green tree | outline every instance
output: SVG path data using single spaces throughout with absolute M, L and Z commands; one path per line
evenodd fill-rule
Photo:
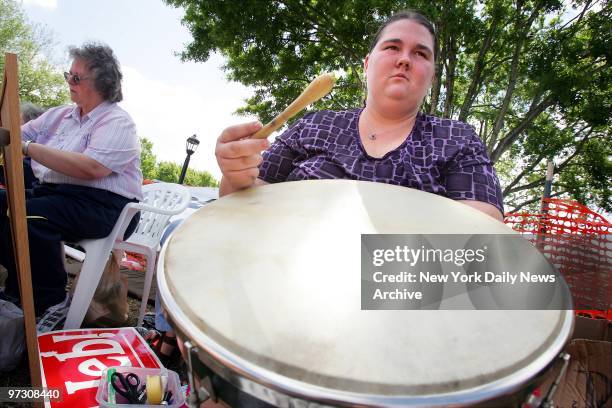
M 184 184 L 191 186 L 217 187 L 220 186 L 218 182 L 209 172 L 205 171 L 201 171 L 192 169 L 188 169 L 186 173 L 185 178 Z
M 181 166 L 176 163 L 165 161 L 163 161 L 158 163 L 156 168 L 155 177 L 157 180 L 174 183 L 177 183 L 180 175 L 181 170 Z
M 612 88 L 611 74 L 612 26 L 611 5 L 604 1 L 578 0 L 569 5 L 560 0 L 471 0 L 431 2 L 419 0 L 409 4 L 431 17 L 438 31 L 436 74 L 431 93 L 423 107 L 426 112 L 466 121 L 474 126 L 485 143 L 501 177 L 508 211 L 537 206 L 542 190 L 546 160 L 555 158 L 557 177 L 552 195 L 574 198 L 610 211 L 612 207 L 608 190 L 611 175 L 609 158 Z M 238 112 L 257 114 L 263 122 L 269 120 L 295 98 L 312 78 L 323 72 L 336 71 L 339 79 L 332 94 L 317 103 L 313 108 L 344 109 L 362 105 L 363 96 L 362 66 L 370 38 L 385 17 L 407 6 L 405 2 L 386 0 L 342 0 L 326 2 L 311 0 L 247 0 L 239 2 L 205 2 L 193 0 L 164 0 L 170 5 L 186 9 L 183 21 L 192 33 L 193 40 L 181 54 L 183 60 L 205 61 L 212 52 L 219 52 L 227 58 L 226 70 L 229 78 L 255 88 L 254 94 Z
M 140 138 L 141 146 L 141 170 L 145 179 L 164 181 L 165 182 L 177 183 L 181 173 L 182 165 L 173 162 L 165 161 L 157 162 L 156 157 L 153 152 L 153 144 L 148 138 Z M 201 171 L 188 168 L 187 172 L 185 176 L 184 184 L 191 186 L 214 187 L 218 187 L 218 182 L 211 174 L 206 171 Z
M 154 179 L 156 176 L 156 157 L 153 153 L 153 143 L 149 139 L 145 138 L 140 138 L 141 146 L 141 168 L 144 179 Z
M 162 181 L 176 183 L 180 177 L 182 166 L 176 163 L 165 161 L 158 163 L 155 170 L 155 179 Z M 218 187 L 218 182 L 211 174 L 205 171 L 200 171 L 189 168 L 188 169 L 185 176 L 184 184 L 190 186 L 213 187 Z
M 68 89 L 60 72 L 47 60 L 43 56 L 43 51 L 50 48 L 52 44 L 51 36 L 38 27 L 29 23 L 26 19 L 24 13 L 19 4 L 13 0 L 0 0 L 0 71 L 4 66 L 4 54 L 8 52 L 15 53 L 18 58 L 19 80 L 19 95 L 22 102 L 32 102 L 42 107 L 47 108 L 63 104 L 69 100 Z

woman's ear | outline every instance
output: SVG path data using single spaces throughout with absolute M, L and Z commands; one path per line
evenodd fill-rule
M 368 73 L 367 72 L 369 59 L 369 54 L 367 54 L 364 60 L 364 74 Z

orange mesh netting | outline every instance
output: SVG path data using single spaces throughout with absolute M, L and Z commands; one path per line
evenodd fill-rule
M 146 268 L 146 260 L 144 256 L 140 254 L 126 251 L 124 257 L 121 261 L 121 266 L 122 266 L 130 270 L 144 272 Z
M 574 201 L 558 199 L 545 199 L 543 205 L 544 210 L 540 213 L 514 213 L 506 214 L 505 223 L 534 243 L 565 278 L 571 291 L 576 311 L 596 317 L 601 317 L 612 320 L 612 266 L 612 225 L 602 216 Z

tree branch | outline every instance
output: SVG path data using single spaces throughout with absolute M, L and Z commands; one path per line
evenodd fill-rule
M 545 157 L 545 155 L 539 155 L 536 160 L 532 161 L 534 162 L 528 166 L 518 175 L 515 178 L 503 191 L 503 196 L 504 196 L 511 193 L 511 189 L 518 184 L 521 179 L 528 173 L 532 171 Z
M 525 206 L 541 200 L 542 200 L 542 197 L 538 197 L 531 199 L 521 203 L 518 205 L 512 210 L 508 212 L 508 214 L 512 214 L 517 212 L 522 208 Z M 559 191 L 551 194 L 550 197 L 551 198 L 559 196 L 564 193 L 566 192 L 564 191 Z
M 558 166 L 557 167 L 557 171 L 555 172 L 560 173 L 569 163 L 569 162 L 581 152 L 584 146 L 589 139 L 593 131 L 592 127 L 583 138 L 577 145 L 575 151 L 569 156 Z M 585 125 L 581 131 L 585 129 L 586 127 Z
M 588 132 L 578 144 L 574 152 L 563 161 L 562 163 L 555 167 L 554 174 L 560 174 L 563 169 L 581 152 L 584 146 L 589 139 L 589 137 L 593 130 L 591 128 Z M 529 189 L 533 188 L 541 184 L 545 181 L 545 177 L 542 177 L 532 182 L 515 188 L 508 187 L 504 190 L 504 194 L 510 194 Z
M 562 26 L 558 29 L 562 30 L 569 26 L 570 24 L 574 27 L 581 22 L 581 21 L 586 13 L 592 6 L 593 5 L 591 1 L 589 0 L 590 1 L 586 1 L 585 5 L 582 11 L 578 15 L 573 18 L 569 20 Z M 571 23 L 575 20 L 577 20 L 575 24 Z
M 498 145 L 494 146 L 492 142 L 489 146 L 490 149 L 494 149 L 490 153 L 491 160 L 494 162 L 498 160 L 501 156 L 533 121 L 539 114 L 549 107 L 553 105 L 553 98 L 549 96 L 536 105 L 532 104 L 532 105 L 522 121 L 504 137 L 500 139 Z M 535 98 L 539 98 L 537 94 Z
M 456 45 L 452 36 L 449 36 L 447 45 L 448 49 L 448 64 L 446 72 L 446 79 L 445 83 L 446 91 L 443 116 L 450 118 L 451 114 L 453 100 L 454 94 L 454 85 L 455 73 L 457 58 L 456 49 Z
M 541 5 L 536 6 L 525 23 L 521 22 L 519 16 L 517 19 L 516 28 L 520 36 L 514 48 L 508 83 L 502 104 L 494 123 L 490 138 L 490 143 L 493 147 L 497 141 L 500 132 L 503 126 L 505 117 L 515 90 L 518 77 L 518 70 L 521 53 L 529 30 L 540 10 Z M 520 14 L 520 10 L 517 10 L 517 14 Z
M 442 75 L 444 66 L 443 62 L 446 58 L 446 47 L 442 46 L 438 43 L 435 51 L 438 56 L 435 66 L 435 76 L 432 84 L 431 99 L 430 104 L 429 114 L 436 115 L 438 111 L 437 110 L 442 82 Z M 444 21 L 438 21 L 437 25 L 439 32 L 445 28 L 445 18 Z
M 465 96 L 464 101 L 461 107 L 458 119 L 461 121 L 466 121 L 470 111 L 471 106 L 482 85 L 482 74 L 483 70 L 486 65 L 485 61 L 485 57 L 491 47 L 494 34 L 497 30 L 498 25 L 501 18 L 501 12 L 496 12 L 493 16 L 491 24 L 478 54 L 472 75 L 472 79 Z

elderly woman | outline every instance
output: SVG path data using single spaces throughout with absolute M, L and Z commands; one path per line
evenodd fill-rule
M 485 147 L 471 126 L 461 122 L 429 116 L 418 112 L 435 76 L 435 32 L 431 23 L 422 15 L 412 10 L 393 15 L 379 30 L 364 61 L 367 90 L 366 107 L 341 112 L 325 111 L 308 114 L 285 132 L 270 146 L 268 140 L 256 140 L 247 138 L 262 127 L 260 123 L 250 123 L 227 128 L 219 137 L 216 148 L 217 161 L 223 174 L 220 191 L 223 195 L 255 185 L 295 180 L 340 178 L 372 181 L 400 185 L 442 195 L 473 207 L 501 221 L 503 210 L 502 197 L 498 179 L 487 155 Z
M 53 108 L 22 126 L 22 148 L 24 155 L 32 158 L 32 169 L 38 181 L 31 190 L 26 190 L 26 209 L 36 316 L 43 314 L 47 309 L 58 312 L 67 305 L 65 288 L 67 280 L 63 262 L 61 242 L 101 238 L 108 236 L 125 204 L 142 199 L 142 175 L 140 169 L 140 146 L 132 118 L 116 103 L 122 100 L 121 82 L 122 76 L 118 62 L 112 50 L 106 45 L 91 43 L 79 48 L 71 48 L 72 66 L 64 75 L 70 89 L 71 100 L 76 104 Z M 4 191 L 0 190 L 0 262 L 8 269 L 8 277 L 3 297 L 18 302 L 19 294 L 7 213 L 7 199 Z

